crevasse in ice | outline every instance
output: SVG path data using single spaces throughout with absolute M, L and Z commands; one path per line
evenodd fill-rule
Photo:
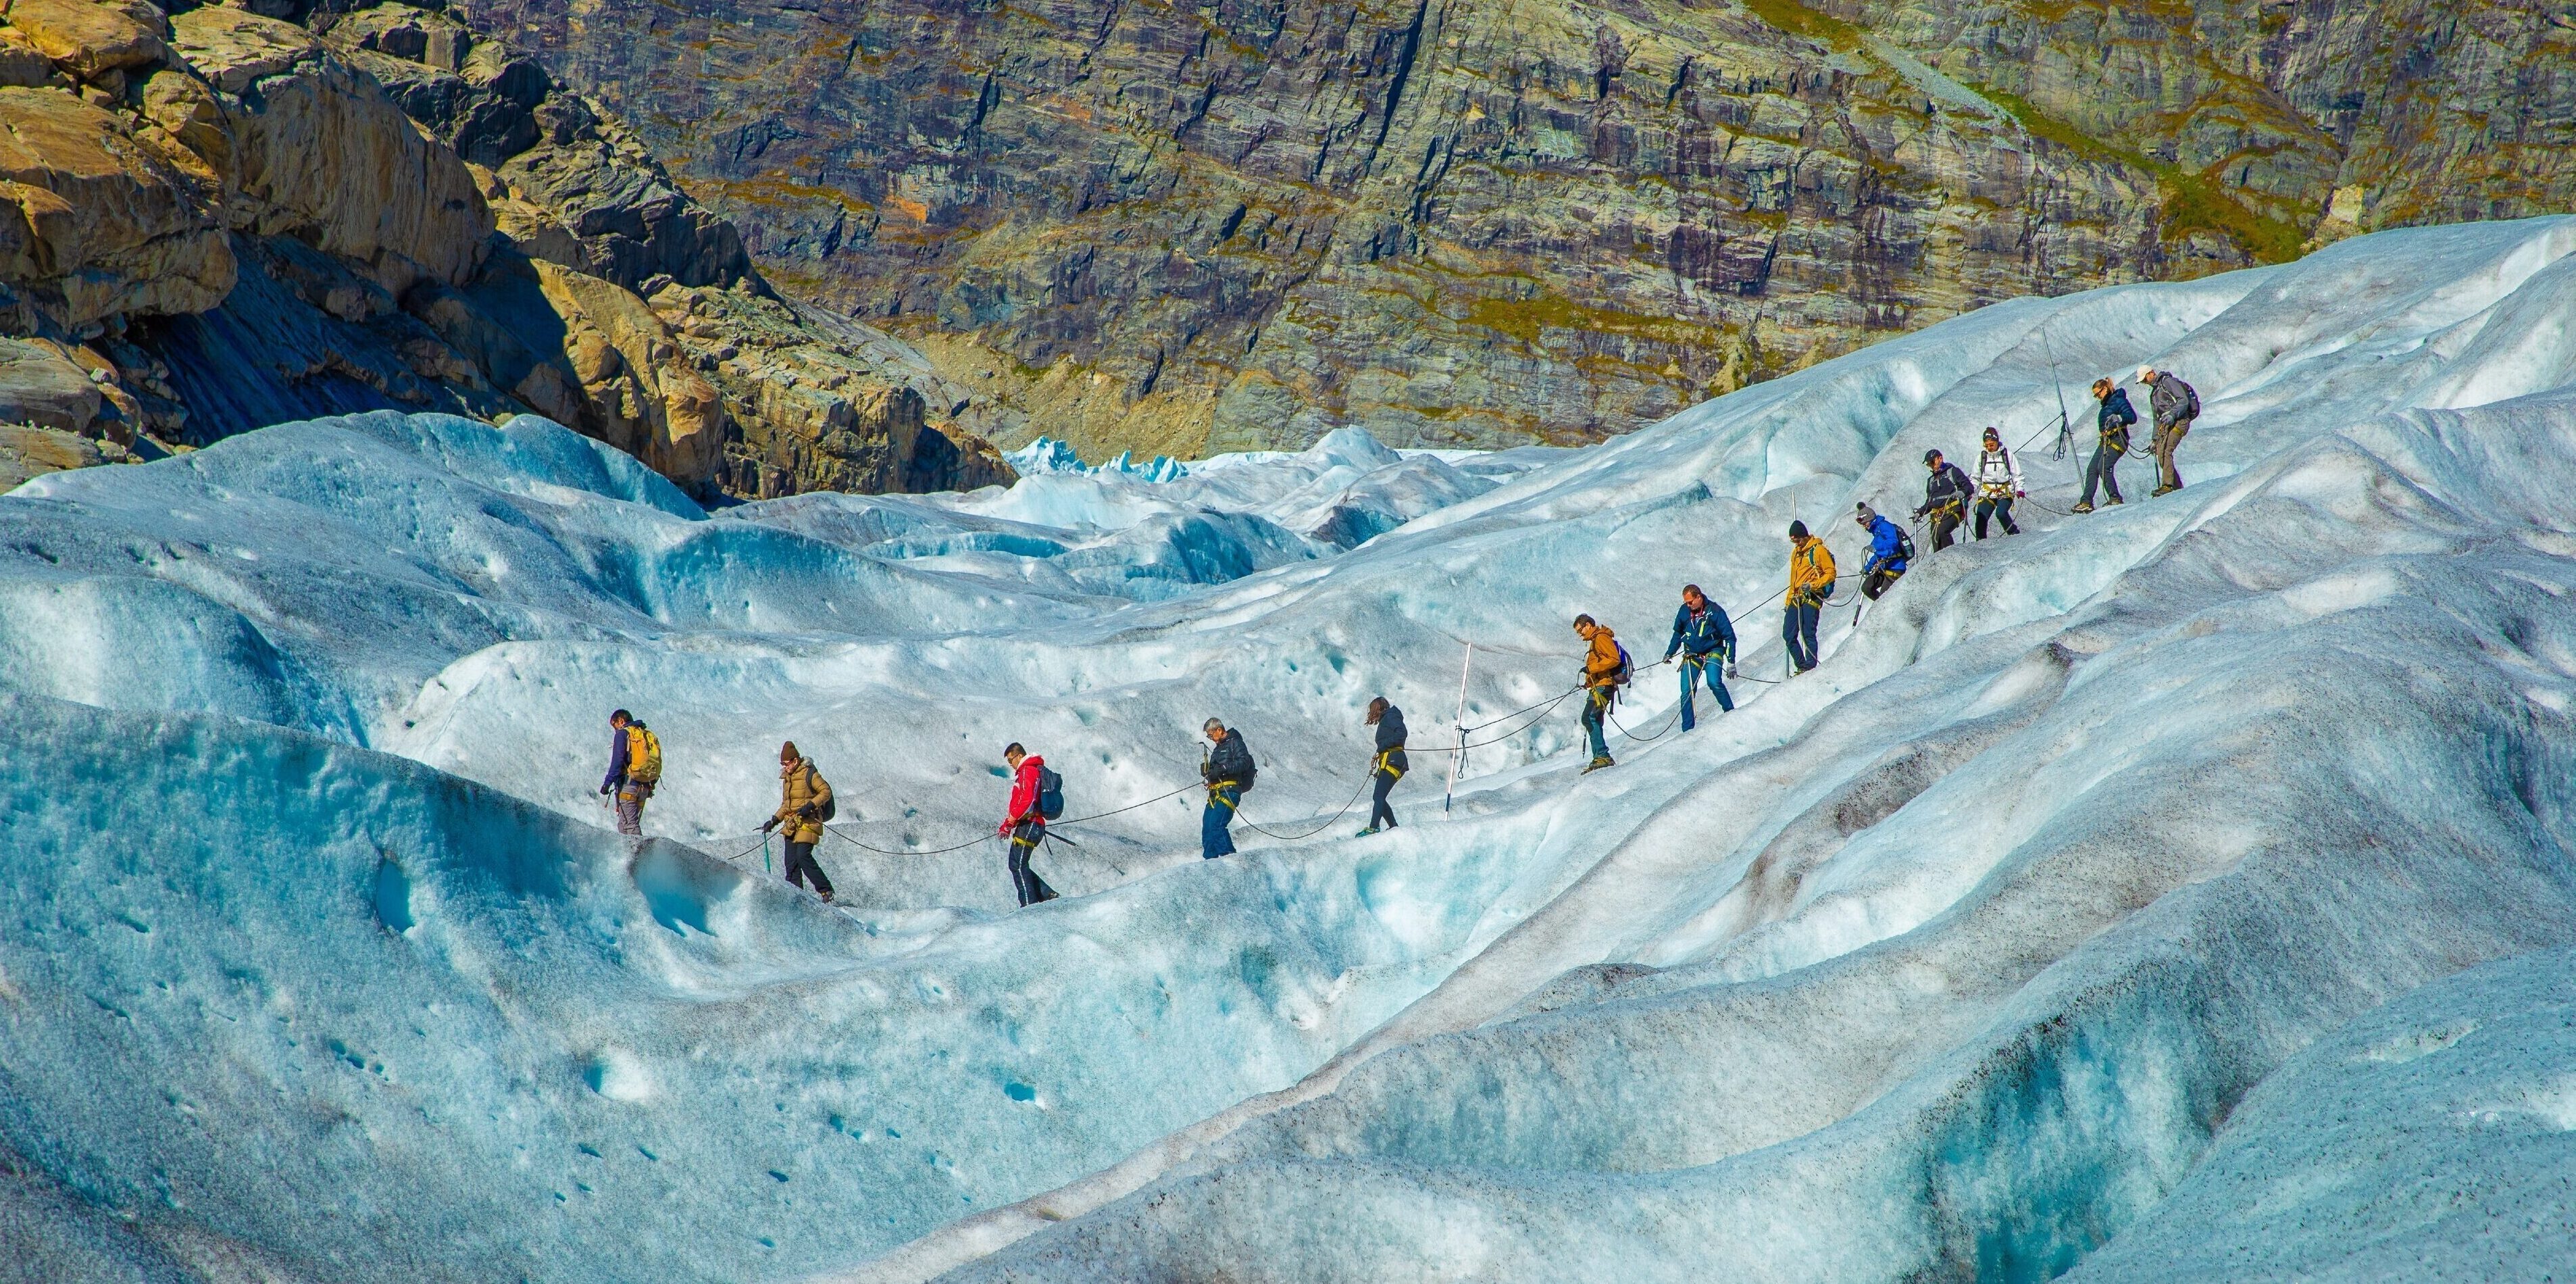
M 2545 220 L 2374 235 L 2281 268 L 2001 305 L 1712 402 L 1606 446 L 1480 456 L 1394 451 L 1352 432 L 1298 452 L 1200 461 L 1175 478 L 1034 469 L 1012 489 L 933 497 L 806 496 L 707 514 L 626 458 L 550 425 L 380 415 L 271 428 L 166 463 L 39 478 L 0 503 L 0 1237 L 38 1279 L 552 1280 L 1085 1279 L 2150 1279 L 2372 1270 L 2437 1251 L 2490 1278 L 2565 1264 L 2567 1095 L 2555 1026 L 2576 904 L 2566 845 L 2576 557 L 2576 222 Z M 1987 423 L 2026 448 L 2025 533 L 1930 555 L 1856 624 L 1850 586 L 1826 612 L 1824 668 L 1784 682 L 1776 604 L 1794 517 L 1858 570 L 1854 500 L 1910 511 L 1927 446 L 1961 455 Z M 1576 778 L 1571 615 L 1589 611 L 1651 663 L 1686 580 L 1734 610 L 1744 646 L 1735 712 L 1675 731 L 1673 671 L 1648 668 L 1615 716 L 1612 770 Z M 2187 488 L 2072 517 L 2090 379 L 2149 362 L 2190 379 L 2208 407 L 2181 452 Z M 1015 913 L 994 845 L 1005 740 L 1045 753 L 1088 823 L 1038 862 L 1068 899 Z M 756 835 L 792 738 L 840 790 L 831 908 L 781 886 Z M 1244 730 L 1263 767 L 1232 860 L 1196 859 L 1196 726 L 1211 713 Z M 612 706 L 650 722 L 668 762 L 639 847 L 607 833 L 598 786 Z M 1406 708 L 1416 748 L 1395 833 L 1354 840 L 1372 694 Z M 2381 1160 L 2355 1168 L 2334 1131 L 2363 1110 Z M 2051 456 L 2061 393 L 2078 418 L 2074 456 Z M 1456 722 L 1481 725 L 1443 808 Z

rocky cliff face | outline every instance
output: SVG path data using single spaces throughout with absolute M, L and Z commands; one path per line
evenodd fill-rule
M 816 0 L 791 6 L 458 0 L 467 19 L 539 51 L 554 74 L 640 121 L 649 142 L 736 224 L 771 276 L 916 341 L 951 378 L 1088 449 L 1198 450 L 1302 442 L 1343 421 L 1408 444 L 1568 441 L 1620 431 L 1755 378 L 2007 296 L 2234 268 L 2367 227 L 2564 208 L 2570 194 L 2569 21 L 2537 7 L 2421 0 L 2194 0 L 2147 6 L 1993 0 L 1655 0 L 1537 5 L 1491 0 L 1229 0 L 1192 7 L 1110 0 Z
M 818 488 L 873 490 L 975 486 L 1010 476 L 997 453 L 963 422 L 971 400 L 917 354 L 878 333 L 777 300 L 730 224 L 688 197 L 615 116 L 560 87 L 532 60 L 438 12 L 397 5 L 314 14 L 301 23 L 225 6 L 166 12 L 142 1 L 8 0 L 0 30 L 0 424 L 24 427 L 0 439 L 5 475 L 157 453 L 286 419 L 388 405 L 496 417 L 534 410 L 627 450 L 698 493 L 765 497 Z

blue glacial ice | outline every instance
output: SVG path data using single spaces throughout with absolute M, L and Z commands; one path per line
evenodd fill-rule
M 804 496 L 707 514 L 626 458 L 555 427 L 382 414 L 270 428 L 162 463 L 42 477 L 0 500 L 0 1240 L 44 1279 L 1115 1280 L 2164 1278 L 2374 1274 L 2453 1249 L 2488 1278 L 2565 1269 L 2567 1239 L 2488 1232 L 2389 1191 L 2431 1183 L 2545 1229 L 2566 1217 L 2564 1051 L 2548 1023 L 2576 936 L 2576 865 L 2567 858 L 2576 666 L 2576 220 L 2380 233 L 2279 268 L 2000 305 L 1726 397 L 1601 447 L 1479 455 L 1392 451 L 1361 434 L 1170 469 L 1032 469 L 1015 487 L 948 496 Z M 1855 499 L 1911 510 L 1927 446 L 1960 453 L 1989 422 L 2028 447 L 2027 533 L 1933 555 L 1866 614 L 1829 607 L 1822 670 L 1783 682 L 1776 606 L 1789 519 L 1804 519 L 1856 570 Z M 1670 670 L 1648 669 L 1618 715 L 1617 769 L 1576 779 L 1570 615 L 1590 611 L 1651 662 L 1686 579 L 1737 611 L 1740 709 L 1679 735 Z M 2058 396 L 2150 360 L 2195 382 L 2208 408 L 2183 450 L 2184 492 L 2071 518 L 2076 459 L 2049 457 Z M 1089 823 L 1039 864 L 1068 899 L 1016 913 L 994 844 L 1005 740 L 1044 752 Z M 792 738 L 840 789 L 828 907 L 779 883 L 757 833 Z M 1263 765 L 1236 860 L 1195 858 L 1194 731 L 1210 713 L 1245 729 Z M 604 712 L 622 705 L 652 723 L 669 763 L 639 845 L 604 831 Z M 1372 694 L 1407 708 L 1417 749 L 1395 833 L 1351 840 Z M 1440 807 L 1468 643 L 1463 722 L 1483 725 Z M 2365 1108 L 2378 1161 L 2349 1162 L 2335 1131 Z

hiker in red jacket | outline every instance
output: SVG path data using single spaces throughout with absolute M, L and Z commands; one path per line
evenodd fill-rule
M 1015 741 L 1004 750 L 1004 759 L 1013 772 L 1014 781 L 1007 814 L 998 831 L 1009 841 L 1008 865 L 1020 908 L 1055 898 L 1057 894 L 1030 867 L 1029 862 L 1037 845 L 1044 839 L 1046 818 L 1042 802 L 1049 773 L 1042 757 L 1029 754 Z

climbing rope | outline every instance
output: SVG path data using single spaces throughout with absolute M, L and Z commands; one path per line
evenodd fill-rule
M 1458 729 L 1464 732 L 1472 733 L 1508 720 L 1535 709 L 1553 706 L 1567 697 L 1584 689 L 1582 685 L 1577 686 L 1548 699 L 1506 713 L 1477 724 L 1470 724 Z
M 1610 723 L 1631 741 L 1648 742 L 1658 739 L 1672 731 L 1678 725 L 1682 705 L 1677 704 L 1664 727 L 1650 735 L 1641 736 L 1629 730 L 1615 718 L 1615 712 L 1607 713 Z
M 1370 777 L 1363 777 L 1359 787 L 1338 811 L 1312 829 L 1293 835 L 1279 834 L 1241 815 L 1239 808 L 1236 815 L 1249 827 L 1268 836 L 1284 841 L 1299 841 L 1311 837 L 1336 823 L 1354 806 L 1370 784 Z
M 1184 785 L 1168 793 L 1133 804 L 1097 814 L 1049 823 L 1050 827 L 1066 827 L 1098 820 L 1136 810 L 1154 803 L 1169 799 L 1203 786 L 1199 785 Z
M 998 838 L 999 834 L 985 834 L 971 841 L 934 849 L 892 850 L 881 848 L 858 840 L 829 825 L 824 825 L 825 831 L 851 845 L 872 853 L 888 856 L 923 856 L 945 854 L 968 849 Z M 1092 822 L 1139 809 L 1180 795 L 1200 786 L 1184 785 L 1167 793 L 1133 804 L 1086 816 L 1047 822 L 1049 830 Z
M 862 850 L 885 856 L 925 856 L 951 853 L 978 846 L 998 835 L 987 834 L 971 841 L 941 848 L 921 850 L 888 850 L 862 842 L 826 825 L 823 829 L 826 833 Z
M 1445 746 L 1421 751 L 1428 753 L 1456 753 L 1464 750 L 1502 743 L 1525 732 L 1545 719 L 1555 706 L 1585 689 L 1579 686 L 1560 694 L 1541 706 L 1531 706 L 1537 713 L 1520 726 L 1493 738 L 1454 746 Z M 1489 726 L 1494 724 L 1487 722 L 1479 726 Z

